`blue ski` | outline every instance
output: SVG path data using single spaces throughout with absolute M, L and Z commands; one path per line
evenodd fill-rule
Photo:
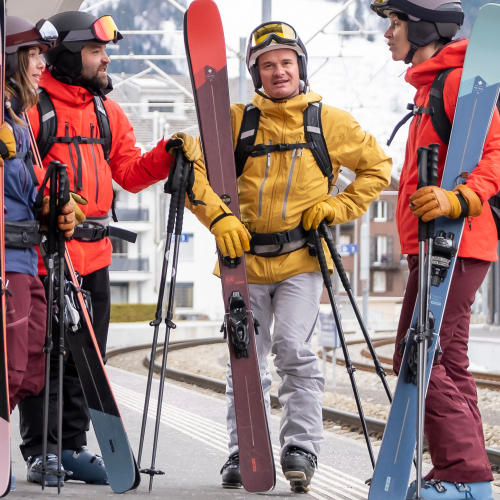
M 500 53 L 500 4 L 487 4 L 480 10 L 472 32 L 466 55 L 446 161 L 441 184 L 442 189 L 452 190 L 460 173 L 469 172 L 476 166 L 481 157 L 484 143 L 496 104 L 500 87 L 500 65 L 492 62 L 498 61 Z M 369 500 L 402 500 L 406 497 L 416 442 L 417 412 L 417 386 L 409 375 L 409 354 L 417 348 L 413 336 L 409 334 L 395 393 L 377 462 L 370 488 Z M 425 377 L 426 388 L 428 383 L 438 340 L 441 323 L 455 262 L 455 254 L 453 254 L 445 277 L 439 284 L 430 287 L 429 309 L 434 318 L 434 332 L 429 345 Z M 435 220 L 435 235 L 446 237 L 453 233 L 453 247 L 458 250 L 464 226 L 464 219 L 453 220 L 442 217 Z M 415 308 L 412 320 L 412 329 L 416 327 L 418 310 Z

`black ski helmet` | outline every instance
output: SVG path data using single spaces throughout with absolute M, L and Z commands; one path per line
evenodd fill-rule
M 262 83 L 257 64 L 258 57 L 264 53 L 273 50 L 286 48 L 294 50 L 297 54 L 299 70 L 299 77 L 306 85 L 307 81 L 307 52 L 305 47 L 293 27 L 286 23 L 278 21 L 270 21 L 257 26 L 250 35 L 247 47 L 246 60 L 246 64 L 256 90 L 262 88 Z
M 123 37 L 117 28 L 111 16 L 102 16 L 97 18 L 92 14 L 80 11 L 69 11 L 59 13 L 49 18 L 49 20 L 56 28 L 59 33 L 59 44 L 45 55 L 49 66 L 55 67 L 61 73 L 72 78 L 76 78 L 81 75 L 82 68 L 81 49 L 86 45 L 93 42 L 106 44 L 111 41 L 115 43 Z
M 408 40 L 413 47 L 405 61 L 409 63 L 415 52 L 419 47 L 423 47 L 435 41 L 447 43 L 454 37 L 465 19 L 460 0 L 372 0 L 370 7 L 381 17 L 387 18 L 390 13 L 403 15 L 404 20 L 408 22 Z
M 15 74 L 18 69 L 18 50 L 22 48 L 39 47 L 42 54 L 55 45 L 58 34 L 56 28 L 48 21 L 42 19 L 35 25 L 26 20 L 16 16 L 7 16 L 5 21 L 6 29 L 5 49 L 6 55 L 6 62 L 5 75 L 7 78 Z

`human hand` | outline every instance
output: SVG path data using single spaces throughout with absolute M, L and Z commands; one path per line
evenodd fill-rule
M 165 147 L 168 153 L 172 156 L 172 148 L 176 147 L 181 146 L 184 154 L 186 158 L 189 162 L 195 162 L 202 159 L 202 154 L 201 150 L 200 145 L 197 139 L 183 132 L 179 132 L 172 135 L 171 139 L 167 142 Z
M 317 229 L 320 224 L 325 219 L 329 225 L 333 223 L 335 214 L 333 207 L 326 201 L 322 201 L 305 210 L 302 216 L 302 224 L 305 230 Z
M 4 159 L 9 159 L 14 157 L 16 153 L 16 143 L 12 128 L 8 123 L 4 121 L 0 126 L 0 156 Z
M 217 246 L 222 254 L 224 256 L 228 256 L 231 258 L 241 257 L 245 250 L 247 253 L 250 249 L 250 243 L 251 235 L 242 223 L 236 216 L 228 214 L 229 215 L 223 217 L 212 226 L 210 230 L 215 237 Z

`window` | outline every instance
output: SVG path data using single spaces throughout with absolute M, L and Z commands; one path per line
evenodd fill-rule
M 386 272 L 382 271 L 374 271 L 372 277 L 372 291 L 375 292 L 381 293 L 386 292 L 387 288 Z
M 157 111 L 165 113 L 173 113 L 174 111 L 174 102 L 170 101 L 166 101 L 157 100 L 153 101 L 149 101 L 148 104 L 148 108 L 150 112 Z
M 176 283 L 175 294 L 175 303 L 176 307 L 183 308 L 193 308 L 193 283 Z
M 383 235 L 379 235 L 375 237 L 375 248 L 374 263 L 386 263 L 388 258 L 388 237 Z
M 372 207 L 373 221 L 376 222 L 384 222 L 388 220 L 388 205 L 387 201 L 383 200 L 379 200 L 374 202 Z
M 110 240 L 112 244 L 113 252 L 112 250 L 113 256 L 126 256 L 127 254 L 127 243 L 125 240 L 118 238 L 114 237 L 110 237 Z
M 111 303 L 128 303 L 128 297 L 129 287 L 128 283 L 111 283 L 110 289 L 111 295 Z

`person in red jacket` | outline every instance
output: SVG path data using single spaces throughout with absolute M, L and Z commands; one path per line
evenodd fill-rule
M 408 254 L 409 276 L 397 333 L 394 367 L 397 373 L 403 357 L 398 346 L 409 329 L 417 295 L 418 251 L 418 218 L 426 222 L 441 216 L 452 218 L 467 217 L 440 330 L 440 343 L 442 351 L 432 369 L 426 400 L 425 427 L 433 468 L 426 476 L 421 498 L 441 500 L 471 498 L 485 500 L 492 499 L 491 482 L 493 478 L 485 447 L 481 417 L 477 404 L 477 393 L 473 377 L 467 370 L 469 363 L 467 351 L 471 305 L 492 261 L 497 261 L 497 233 L 488 202 L 489 198 L 500 190 L 500 116 L 495 112 L 480 161 L 464 182 L 451 191 L 432 186 L 418 188 L 417 149 L 432 143 L 439 143 L 438 186 L 442 175 L 447 149 L 435 131 L 429 114 L 416 114 L 410 125 L 404 164 L 401 173 L 397 206 L 397 222 L 402 252 Z M 445 111 L 452 122 L 468 40 L 451 41 L 464 20 L 460 0 L 373 0 L 370 8 L 391 22 L 385 34 L 393 60 L 411 64 L 404 79 L 417 89 L 414 101 L 416 106 L 428 107 L 431 84 L 442 69 L 455 68 L 447 77 L 443 93 Z M 411 484 L 407 498 L 414 498 L 416 486 Z
M 110 312 L 110 285 L 108 268 L 111 263 L 112 247 L 106 231 L 106 221 L 113 199 L 112 180 L 128 191 L 137 192 L 167 177 L 172 159 L 166 150 L 167 141 L 163 139 L 149 152 L 141 155 L 131 124 L 118 104 L 105 95 L 113 89 L 107 71 L 110 60 L 106 52 L 106 43 L 123 38 L 110 15 L 97 18 L 89 13 L 73 11 L 56 14 L 49 19 L 59 33 L 59 44 L 45 55 L 49 67 L 42 75 L 39 83 L 53 103 L 57 126 L 55 136 L 50 138 L 51 146 L 43 161 L 44 168 L 54 159 L 68 165 L 69 188 L 87 201 L 81 208 L 96 230 L 90 237 L 85 227 L 76 226 L 74 238 L 67 245 L 75 269 L 83 278 L 82 287 L 90 292 L 93 311 L 93 326 L 101 352 L 104 359 Z M 65 477 L 96 484 L 107 484 L 107 477 L 103 460 L 86 449 L 86 432 L 89 427 L 89 415 L 71 353 L 67 353 L 64 370 L 62 461 L 63 467 L 73 473 Z M 43 393 L 38 396 L 28 397 L 19 404 L 22 440 L 21 450 L 28 467 L 28 481 L 40 483 L 42 462 L 42 429 L 40 424 L 43 404 Z M 105 108 L 112 140 L 108 158 L 105 152 L 94 102 L 96 95 Z M 48 452 L 53 459 L 57 451 L 55 395 L 50 395 Z M 35 106 L 28 115 L 35 137 L 39 137 L 41 119 L 46 120 L 47 116 L 39 117 L 39 110 Z M 46 480 L 47 485 L 57 485 L 56 458 L 48 461 Z M 57 391 L 57 384 L 51 380 L 50 391 Z M 57 378 L 56 362 L 50 373 Z M 47 274 L 40 260 L 40 274 Z

